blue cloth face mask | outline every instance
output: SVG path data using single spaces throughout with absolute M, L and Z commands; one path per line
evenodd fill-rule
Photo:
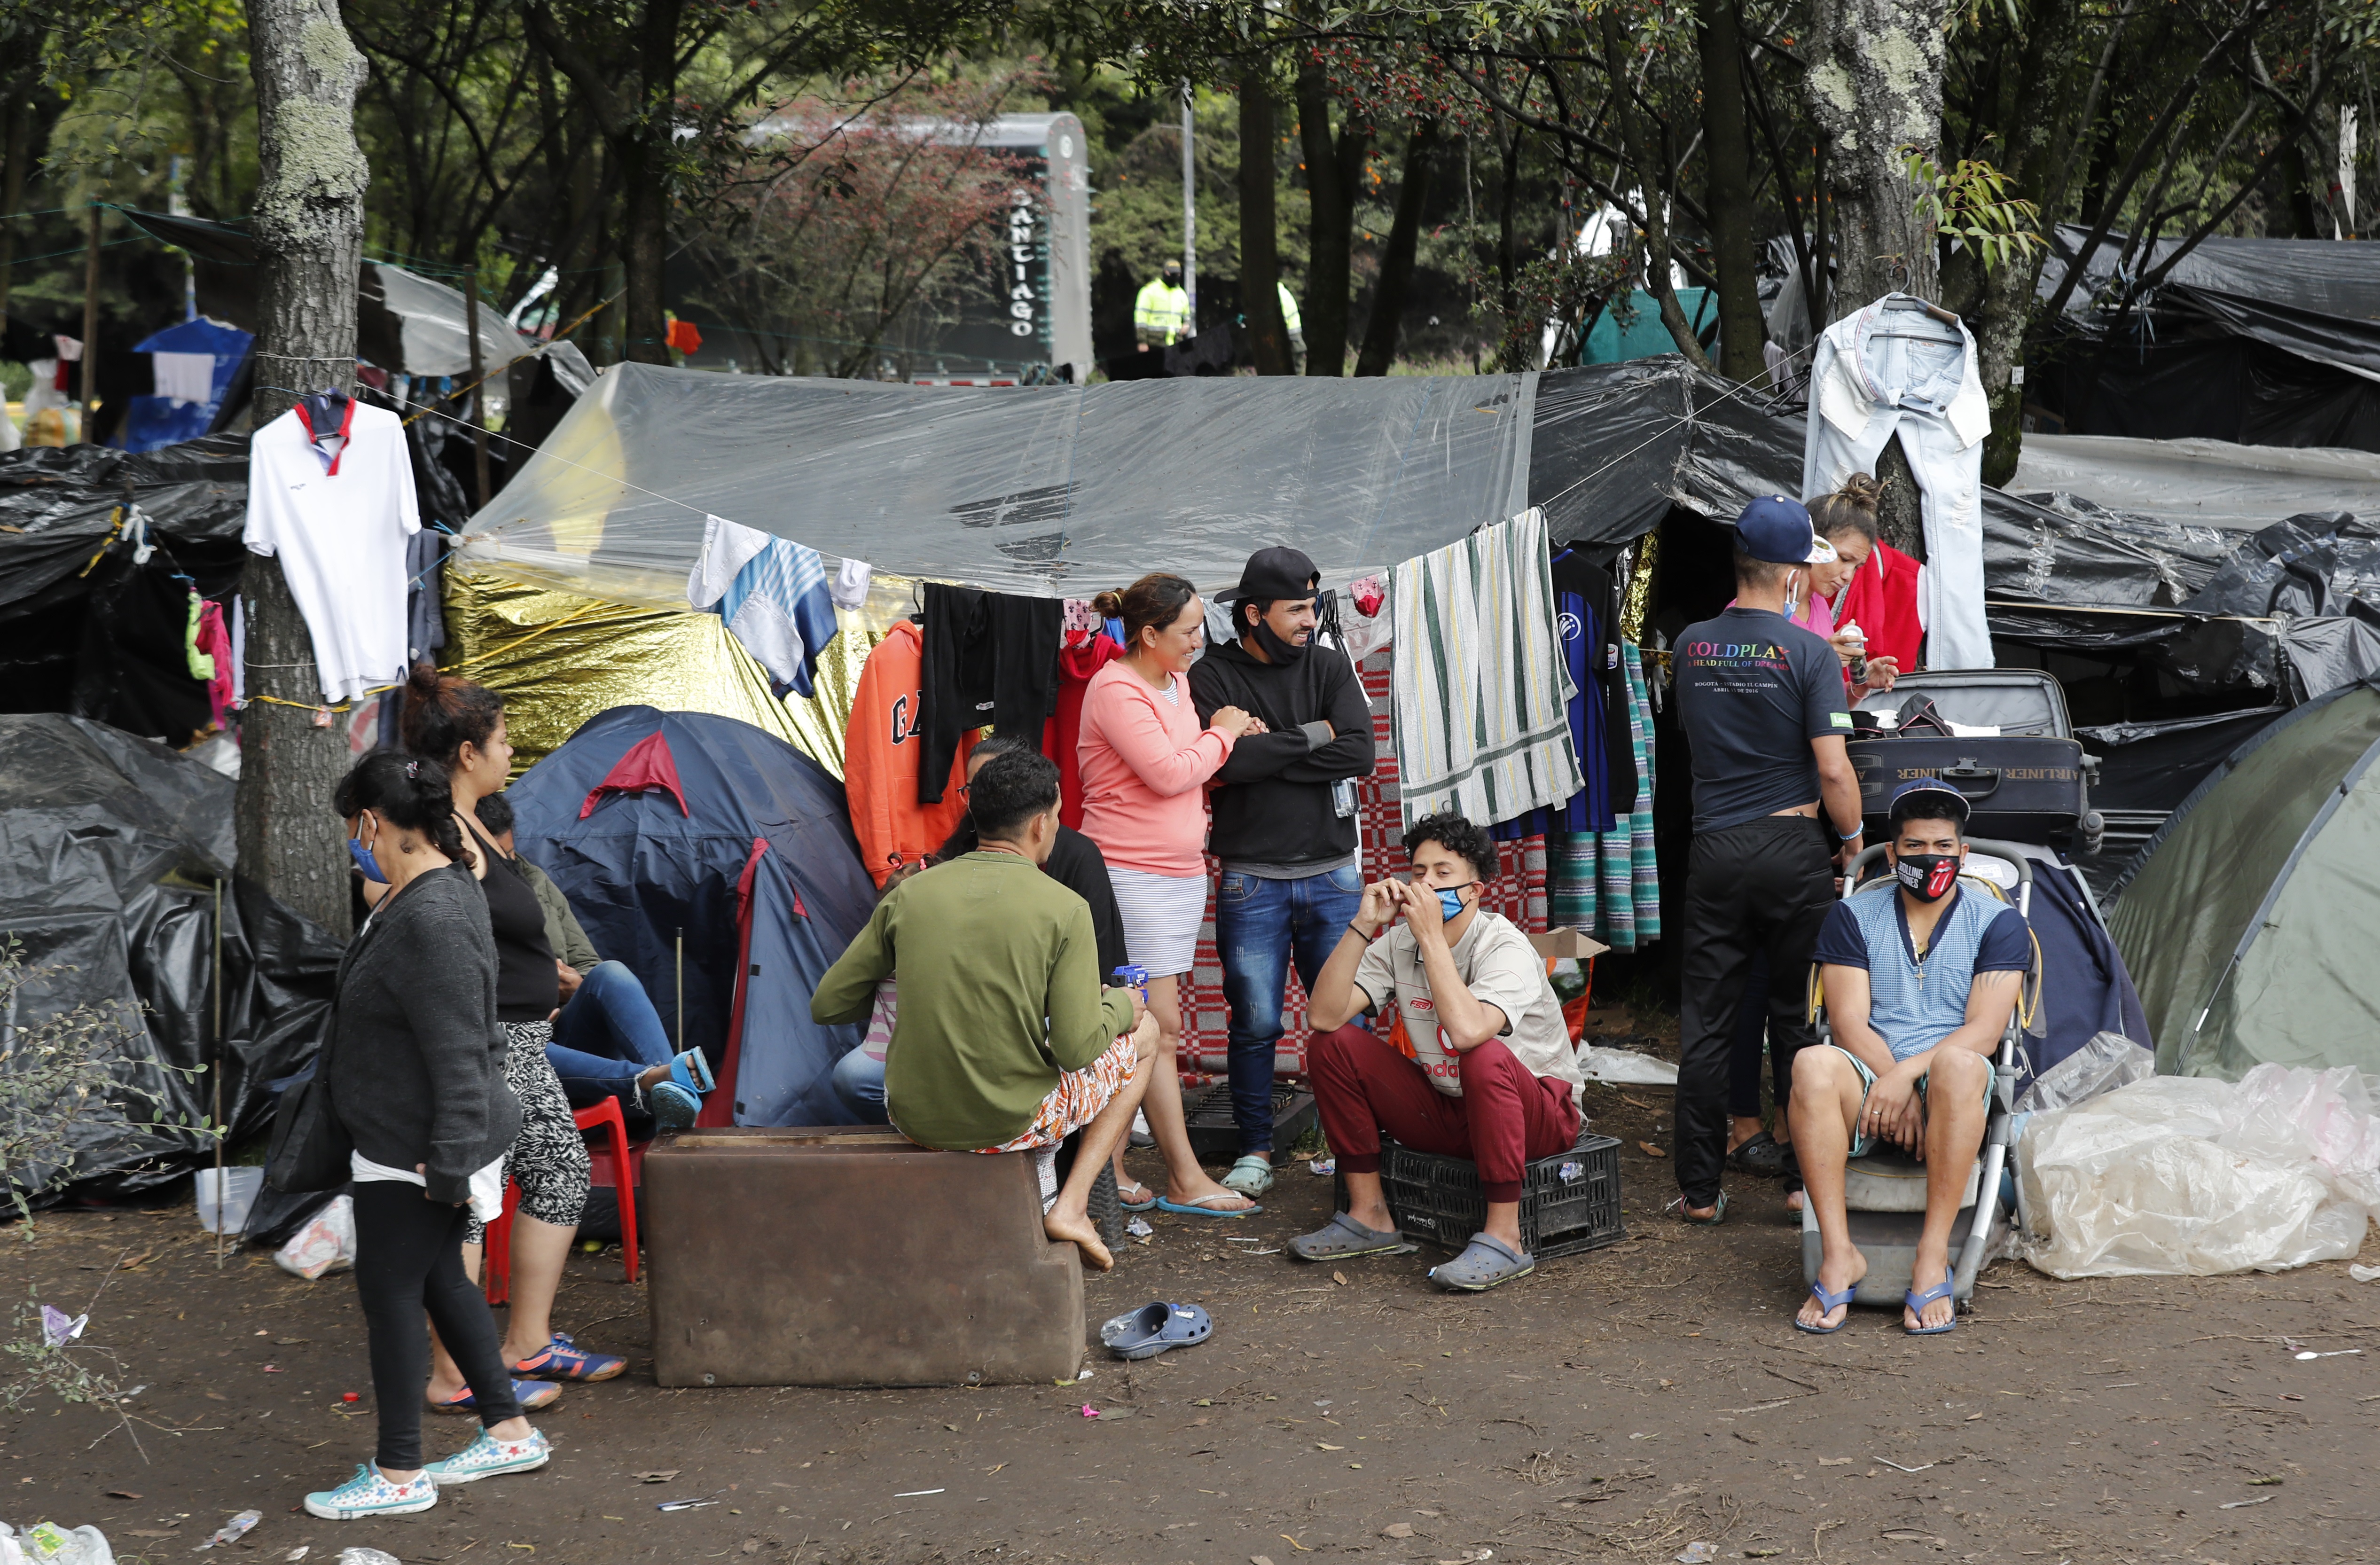
M 387 883 L 386 878 L 369 851 L 356 838 L 348 838 L 346 842 L 346 846 L 357 867 L 369 880 L 383 884 Z
M 1463 888 L 1440 888 L 1437 893 L 1445 919 L 1449 922 L 1463 914 L 1466 905 L 1462 895 Z

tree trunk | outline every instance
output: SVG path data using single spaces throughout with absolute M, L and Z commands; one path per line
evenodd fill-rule
M 1394 216 L 1354 372 L 1358 376 L 1383 376 L 1393 363 L 1401 321 L 1414 271 L 1418 235 L 1428 180 L 1428 164 L 1439 139 L 1436 119 L 1415 121 L 1409 135 Z
M 2310 183 L 2307 161 L 2303 155 L 2302 138 L 2290 137 L 2276 163 L 2273 182 L 2279 200 L 2276 204 L 2289 216 L 2290 237 L 2308 239 L 2322 237 L 2317 225 L 2315 198 Z
M 1519 372 L 1536 367 L 1536 322 L 1522 322 L 1518 285 L 1520 264 L 1517 230 L 1515 225 L 1521 129 L 1517 125 L 1507 125 L 1500 115 L 1496 126 L 1501 157 L 1501 179 L 1499 191 L 1497 260 L 1499 285 L 1499 315 L 1504 326 L 1496 367 L 1504 372 Z
M 1922 516 L 1922 499 L 1906 455 L 1896 433 L 1878 455 L 1874 476 L 1882 489 L 1877 516 L 1878 532 L 1883 541 L 1921 563 L 1926 558 Z
M 1239 180 L 1241 268 L 1240 283 L 1241 307 L 1256 367 L 1260 375 L 1288 375 L 1294 370 L 1277 290 L 1279 273 L 1274 156 L 1275 115 L 1269 83 L 1261 68 L 1244 76 L 1239 91 Z
M 353 135 L 353 107 L 366 67 L 340 21 L 336 0 L 248 0 L 251 67 L 257 91 L 260 162 L 253 229 L 261 260 L 260 325 L 255 346 L 255 418 L 259 426 L 286 411 L 301 393 L 330 386 L 352 393 L 364 192 L 370 173 Z M 343 940 L 350 930 L 348 883 L 331 795 L 348 760 L 344 731 L 337 723 L 316 725 L 322 703 L 310 636 L 274 558 L 250 555 L 244 573 L 246 678 L 236 826 L 238 869 L 244 877 Z
M 1760 309 L 1753 225 L 1755 215 L 1751 191 L 1751 150 L 1746 126 L 1739 0 L 1696 0 L 1703 79 L 1702 111 L 1707 185 L 1706 205 L 1717 273 L 1722 374 L 1744 384 L 1765 380 L 1765 325 Z
M 1660 317 L 1679 352 L 1699 370 L 1713 370 L 1680 305 L 1670 273 L 1671 252 L 1667 224 L 1667 163 L 1639 111 L 1631 89 L 1630 49 L 1616 7 L 1606 7 L 1600 20 L 1606 68 L 1613 85 L 1612 99 L 1627 154 L 1639 180 L 1638 197 L 1644 202 L 1646 259 L 1645 287 L 1654 296 Z
M 1350 122 L 1334 138 L 1330 127 L 1330 98 L 1321 67 L 1309 61 L 1299 72 L 1297 82 L 1301 143 L 1311 198 L 1311 238 L 1306 293 L 1303 309 L 1307 375 L 1340 376 L 1344 375 L 1350 307 L 1349 281 L 1354 195 L 1369 138 Z
M 1915 194 L 1902 163 L 1904 145 L 1936 157 L 1940 140 L 1949 0 L 1813 0 L 1810 67 L 1803 80 L 1807 107 L 1828 144 L 1828 172 L 1833 204 L 1836 277 L 1827 324 L 1893 290 L 1937 301 L 1940 293 L 1934 244 L 1916 211 Z

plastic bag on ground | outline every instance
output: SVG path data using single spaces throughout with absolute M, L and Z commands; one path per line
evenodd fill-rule
M 352 1198 L 343 1194 L 331 1200 L 274 1253 L 274 1260 L 285 1270 L 311 1281 L 332 1271 L 353 1267 L 356 1247 Z
M 2028 1113 L 2071 1107 L 2088 1101 L 2114 1089 L 2150 1078 L 2155 1073 L 2155 1052 L 2118 1032 L 2103 1031 L 2094 1035 L 2082 1047 L 2041 1074 L 2015 1100 L 2014 1111 Z
M 1586 1080 L 1620 1085 L 1676 1085 L 1679 1068 L 1673 1063 L 1633 1050 L 1587 1044 L 1577 1049 L 1576 1057 Z
M 2380 1080 L 2345 1067 L 2317 1073 L 2266 1062 L 2234 1085 L 2204 1078 L 2156 1077 L 2127 1086 L 2079 1105 L 2033 1115 L 2019 1157 L 2019 1194 L 2027 1262 L 2054 1277 L 2218 1274 L 2250 1269 L 2277 1270 L 2357 1256 L 2380 1199 Z
M 44 1522 L 15 1533 L 5 1523 L 0 1523 L 0 1565 L 115 1565 L 115 1557 L 108 1541 L 97 1527 L 86 1525 L 70 1530 Z

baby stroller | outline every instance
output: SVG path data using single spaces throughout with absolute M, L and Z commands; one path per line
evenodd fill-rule
M 1998 1050 L 1985 1132 L 1950 1235 L 1954 1305 L 1962 1313 L 1970 1308 L 1975 1280 L 1995 1240 L 2010 1221 L 1999 1197 L 2009 1146 L 2012 1110 L 2027 1040 L 2038 1014 L 2042 972 L 2041 950 L 2034 940 L 2019 997 Z M 1846 1164 L 1846 1205 L 1851 1236 L 1869 1265 L 1852 1297 L 1857 1304 L 1899 1307 L 1910 1290 L 1926 1202 L 1926 1166 L 1896 1146 L 1887 1146 Z M 1990 896 L 2030 916 L 2034 862 L 2021 843 L 1970 837 L 1968 869 L 1960 877 L 1961 894 Z M 1863 886 L 1863 872 L 1882 867 L 1887 851 L 1881 845 L 1864 849 L 1843 880 L 1844 895 L 1893 895 L 1891 880 Z M 1806 1202 L 1802 1216 L 1805 1282 L 1815 1285 L 1823 1256 L 1815 1209 Z M 1814 962 L 1808 978 L 1808 1012 L 1821 1044 L 1832 1042 L 1819 966 Z

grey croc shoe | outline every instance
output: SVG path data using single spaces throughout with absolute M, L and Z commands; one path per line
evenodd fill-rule
M 1220 1181 L 1224 1187 L 1249 1197 L 1264 1195 L 1273 1187 L 1275 1179 L 1269 1158 L 1262 1154 L 1249 1154 L 1240 1157 Z
M 1465 1250 L 1453 1260 L 1434 1268 L 1427 1275 L 1441 1287 L 1451 1291 L 1483 1292 L 1535 1271 L 1534 1256 L 1512 1249 L 1485 1232 L 1475 1233 Z
M 1412 1248 L 1396 1230 L 1378 1231 L 1357 1221 L 1345 1212 L 1338 1212 L 1320 1231 L 1290 1239 L 1285 1247 L 1297 1258 L 1309 1261 L 1327 1261 L 1375 1254 L 1403 1252 Z

